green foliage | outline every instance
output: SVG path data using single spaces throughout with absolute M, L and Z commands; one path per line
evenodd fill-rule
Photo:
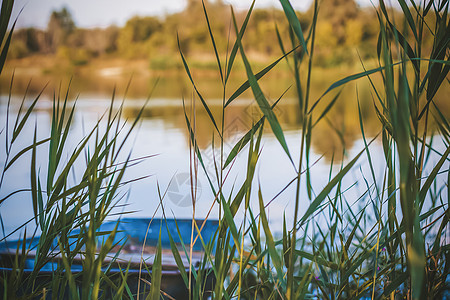
M 128 58 L 148 57 L 151 49 L 151 44 L 150 40 L 152 36 L 161 30 L 161 23 L 157 18 L 151 17 L 135 17 L 127 21 L 126 25 L 120 30 L 117 39 L 117 45 L 119 53 Z
M 198 21 L 204 19 L 203 6 L 197 3 L 192 5 L 188 5 L 184 11 L 161 17 L 133 17 L 121 28 L 111 27 L 103 29 L 81 29 L 76 27 L 69 11 L 64 8 L 60 11 L 54 11 L 50 18 L 47 30 L 43 31 L 36 29 L 19 29 L 13 38 L 17 41 L 15 58 L 37 53 L 45 54 L 57 53 L 60 46 L 83 49 L 95 55 L 111 55 L 128 59 L 151 59 L 167 56 L 173 61 L 177 60 L 178 45 L 174 37 L 178 33 L 181 38 L 180 43 L 183 53 L 191 55 L 196 61 L 195 68 L 209 68 L 215 60 L 206 50 L 211 42 L 206 24 Z M 324 0 L 321 6 L 321 12 L 316 34 L 316 51 L 317 59 L 314 64 L 326 67 L 344 64 L 353 65 L 357 59 L 356 48 L 363 58 L 373 57 L 377 39 L 377 17 L 372 10 L 359 8 L 353 0 L 347 1 Z M 296 35 L 309 29 L 312 21 L 314 9 L 313 4 L 306 13 L 293 12 L 285 1 L 283 10 L 273 9 L 255 9 L 246 29 L 246 51 L 249 59 L 266 63 L 280 54 L 277 44 L 278 36 L 285 41 L 289 40 L 290 25 L 284 14 L 285 9 L 289 10 L 290 21 L 298 20 L 293 26 Z M 230 26 L 232 19 L 228 6 L 221 1 L 204 1 L 211 21 L 211 27 L 216 34 L 215 39 L 216 48 L 225 54 L 229 38 L 234 38 L 234 32 Z M 236 12 L 236 18 L 240 23 L 245 17 L 244 12 Z M 175 64 L 163 66 L 157 62 L 158 69 L 174 68 Z M 27 51 L 18 51 L 25 43 Z
M 6 0 L 2 2 L 1 8 L 0 27 L 0 50 L 1 48 L 0 55 L 0 75 L 2 71 L 6 60 L 6 59 L 9 48 L 11 41 L 12 35 L 16 23 L 15 21 L 10 31 L 8 33 L 7 31 L 14 3 L 14 0 Z
M 75 24 L 72 17 L 70 12 L 69 11 L 66 7 L 64 7 L 59 11 L 53 11 L 50 17 L 50 20 L 48 25 L 49 29 L 53 29 L 53 27 L 58 28 L 67 33 L 68 33 L 72 32 L 75 28 Z
M 72 18 L 71 14 L 65 6 L 59 11 L 53 11 L 50 17 L 47 30 L 49 35 L 50 41 L 50 45 L 54 51 L 61 45 L 65 44 L 69 35 L 75 30 L 75 24 Z
M 93 55 L 87 50 L 82 48 L 72 48 L 65 46 L 59 46 L 57 52 L 57 56 L 60 58 L 65 59 L 71 62 L 75 66 L 79 65 L 83 65 L 87 64 Z
M 224 44 L 223 16 L 214 15 L 223 11 L 223 2 L 203 6 L 193 0 L 179 17 L 191 15 L 176 44 L 185 71 L 214 131 L 213 137 L 219 139 L 220 155 L 214 158 L 214 173 L 208 172 L 197 139 L 195 117 L 183 107 L 191 151 L 191 181 L 195 183 L 198 167 L 204 172 L 214 196 L 211 205 L 219 207 L 219 228 L 210 242 L 203 239 L 202 229 L 193 218 L 190 243 L 200 242 L 205 252 L 202 263 L 184 270 L 180 250 L 189 258 L 187 241 L 181 241 L 181 250 L 170 235 L 171 250 L 191 299 L 210 297 L 214 299 L 364 299 L 441 299 L 448 290 L 448 259 L 450 249 L 445 235 L 449 227 L 448 191 L 450 142 L 450 126 L 434 98 L 441 87 L 448 84 L 449 61 L 448 44 L 449 20 L 448 15 L 449 1 L 427 1 L 407 7 L 405 0 L 398 0 L 402 14 L 387 9 L 383 0 L 377 10 L 377 66 L 367 70 L 362 59 L 364 71 L 331 83 L 317 100 L 311 97 L 311 80 L 316 60 L 322 60 L 327 51 L 335 53 L 335 46 L 346 52 L 350 46 L 373 38 L 353 1 L 331 0 L 320 6 L 328 20 L 322 21 L 318 1 L 314 1 L 308 22 L 294 12 L 288 1 L 282 1 L 285 25 L 277 24 L 275 32 L 282 56 L 256 73 L 246 54 L 252 51 L 251 32 L 264 32 L 264 26 L 251 24 L 252 12 L 258 20 L 268 18 L 267 13 L 254 11 L 254 2 L 245 16 L 238 16 L 231 10 L 234 36 Z M 67 97 L 53 99 L 51 132 L 47 138 L 38 141 L 36 125 L 32 142 L 25 148 L 13 152 L 40 96 L 27 105 L 21 105 L 12 129 L 7 126 L 2 132 L 6 140 L 6 157 L 2 178 L 21 156 L 31 152 L 31 204 L 34 210 L 34 221 L 42 230 L 36 257 L 36 271 L 29 277 L 22 275 L 28 250 L 24 242 L 16 247 L 15 271 L 3 280 L 7 296 L 16 297 L 24 284 L 32 297 L 42 296 L 44 288 L 56 293 L 67 286 L 73 298 L 78 298 L 77 276 L 70 271 L 70 263 L 81 253 L 84 259 L 81 299 L 96 298 L 105 285 L 122 293 L 127 290 L 126 275 L 121 275 L 119 288 L 100 267 L 106 255 L 113 248 L 114 229 L 99 250 L 96 244 L 97 228 L 112 211 L 129 159 L 122 164 L 116 160 L 129 135 L 119 144 L 121 110 L 115 114 L 112 102 L 104 132 L 98 124 L 82 139 L 66 161 L 61 159 L 69 134 L 74 107 L 68 107 Z M 319 188 L 310 178 L 315 164 L 311 161 L 312 139 L 323 122 L 331 124 L 329 113 L 342 105 L 341 90 L 346 84 L 365 79 L 369 82 L 373 96 L 373 106 L 379 120 L 381 131 L 370 138 L 364 128 L 363 112 L 358 103 L 354 118 L 358 119 L 363 143 L 360 152 L 350 158 L 343 149 L 344 159 L 338 164 L 331 164 L 327 183 Z M 298 134 L 301 149 L 296 154 L 288 145 L 274 109 L 284 95 L 272 104 L 264 94 L 262 81 L 282 60 L 286 60 L 290 70 L 298 104 L 297 117 L 303 128 Z M 261 184 L 255 193 L 254 185 L 263 149 L 263 129 L 267 123 L 296 174 L 272 200 L 263 199 Z M 223 92 L 221 114 L 213 114 L 190 67 L 190 57 L 197 45 L 208 45 Z M 224 138 L 229 120 L 225 118 L 228 106 L 248 89 L 252 90 L 255 103 L 263 115 L 226 155 Z M 284 217 L 282 234 L 273 231 L 266 209 L 291 185 L 295 187 L 294 208 L 292 225 Z M 53 281 L 37 287 L 34 281 L 40 269 L 54 253 L 61 255 L 62 262 L 56 269 Z M 148 43 L 162 40 L 151 26 L 133 29 L 131 24 L 125 37 L 144 47 Z M 357 199 L 350 198 L 344 179 L 348 177 L 363 157 L 368 161 L 368 173 L 360 169 L 361 179 L 354 185 L 363 190 Z M 152 267 L 151 299 L 160 299 L 162 255 L 159 241 Z M 235 69 L 238 52 L 248 77 L 240 86 L 230 91 L 228 79 Z M 246 173 L 241 180 L 227 178 L 238 156 L 247 151 Z M 86 158 L 82 177 L 73 183 L 66 179 L 82 153 Z M 48 146 L 48 165 L 37 162 L 36 153 L 44 144 Z M 375 161 L 371 147 L 374 140 L 381 144 L 383 161 Z M 204 277 L 214 275 L 215 285 L 212 290 L 205 290 Z M 75 250 L 71 250 L 68 237 L 80 228 Z M 205 18 L 204 31 L 197 31 L 199 13 Z M 434 119 L 439 134 L 434 136 L 429 127 L 430 119 Z M 342 130 L 332 127 L 345 146 Z M 165 23 L 175 27 L 178 22 L 169 16 Z M 259 214 L 255 214 L 250 203 L 259 203 Z M 445 149 L 438 149 L 433 142 L 439 138 Z M 438 156 L 436 163 L 428 159 L 431 151 Z M 352 26 L 358 26 L 362 30 L 347 35 Z M 243 222 L 236 221 L 237 212 L 244 214 Z M 232 180 L 233 191 L 222 188 Z M 375 84 L 373 76 L 381 76 L 381 84 Z M 381 169 L 381 177 L 375 174 L 375 165 Z M 443 175 L 448 180 L 440 185 L 438 181 Z M 52 248 L 51 243 L 56 237 L 59 245 Z M 325 34 L 336 38 L 323 39 Z M 174 47 L 167 43 L 159 47 Z
M 335 47 L 357 44 L 368 38 L 363 30 L 363 20 L 357 18 L 357 7 L 342 11 L 340 18 L 321 21 L 318 2 L 315 1 L 312 20 L 307 32 L 294 29 L 302 23 L 295 19 L 289 4 L 284 2 L 286 16 L 292 28 L 287 43 L 279 31 L 278 38 L 282 50 L 291 68 L 298 98 L 300 119 L 302 123 L 301 144 L 298 164 L 292 164 L 298 176 L 286 184 L 286 188 L 296 182 L 295 208 L 294 221 L 290 230 L 284 221 L 282 240 L 276 240 L 265 211 L 276 197 L 266 204 L 260 192 L 257 198 L 261 213 L 255 218 L 248 203 L 257 199 L 251 196 L 251 187 L 258 158 L 250 159 L 260 148 L 254 144 L 254 135 L 262 126 L 264 119 L 269 119 L 274 134 L 289 157 L 282 130 L 273 114 L 273 107 L 266 100 L 259 83 L 260 78 L 267 76 L 278 60 L 255 75 L 246 57 L 245 43 L 250 39 L 246 21 L 238 28 L 235 20 L 236 40 L 229 57 L 225 61 L 232 65 L 223 66 L 217 48 L 213 47 L 217 60 L 216 66 L 221 78 L 228 78 L 238 47 L 249 78 L 230 97 L 226 97 L 227 81 L 222 79 L 223 91 L 223 115 L 229 104 L 250 87 L 263 116 L 235 145 L 229 155 L 216 158 L 216 178 L 211 178 L 204 165 L 202 155 L 198 148 L 192 122 L 186 117 L 194 153 L 209 180 L 213 192 L 223 211 L 222 224 L 215 242 L 219 245 L 215 254 L 213 271 L 217 280 L 213 299 L 229 299 L 233 297 L 248 299 L 299 299 L 319 297 L 325 299 L 393 298 L 430 299 L 442 298 L 448 286 L 447 279 L 448 247 L 443 236 L 443 228 L 448 228 L 448 204 L 442 199 L 448 191 L 448 183 L 436 188 L 438 172 L 448 173 L 449 137 L 448 123 L 436 105 L 430 108 L 436 90 L 448 82 L 443 79 L 448 73 L 448 43 L 444 41 L 444 33 L 448 28 L 448 1 L 434 7 L 431 0 L 425 7 L 408 7 L 400 0 L 403 16 L 398 20 L 387 11 L 382 0 L 378 14 L 380 31 L 378 53 L 379 66 L 344 78 L 330 85 L 319 98 L 312 102 L 310 98 L 310 85 L 314 60 L 323 59 L 323 49 L 328 48 L 336 54 Z M 340 91 L 329 102 L 328 95 L 346 84 L 367 77 L 375 97 L 374 104 L 382 130 L 372 141 L 381 138 L 385 157 L 382 181 L 375 176 L 374 165 L 384 163 L 373 160 L 370 149 L 372 142 L 367 142 L 361 110 L 358 105 L 360 127 L 365 146 L 354 158 L 340 168 L 324 187 L 317 191 L 309 176 L 312 166 L 310 161 L 311 139 L 315 127 L 328 120 L 328 113 L 340 103 Z M 358 199 L 348 199 L 342 186 L 343 180 L 365 154 L 368 161 L 370 176 L 362 175 L 367 188 Z M 222 174 L 232 168 L 236 157 L 248 148 L 247 178 L 241 183 L 234 182 L 233 186 L 242 186 L 236 193 L 226 194 L 221 190 L 228 178 Z M 439 125 L 441 138 L 446 148 L 439 155 L 440 160 L 431 166 L 425 157 L 427 151 L 438 151 L 427 140 L 432 133 L 428 131 L 428 118 L 433 116 Z M 342 39 L 335 30 L 350 31 L 353 25 L 361 29 Z M 203 99 L 188 68 L 186 58 L 182 55 L 186 70 L 198 96 Z M 239 209 L 244 212 L 244 221 L 239 225 L 231 219 Z M 382 86 L 376 86 L 371 77 L 382 74 Z M 328 219 L 326 226 L 320 225 L 313 220 L 317 217 Z M 328 11 L 337 10 L 337 6 L 345 4 L 334 1 Z M 235 270 L 234 275 L 224 276 L 224 268 Z M 223 146 L 222 131 L 226 124 L 217 128 Z M 288 43 L 293 46 L 292 54 L 284 49 Z M 433 48 L 429 47 L 429 36 L 434 36 Z M 308 207 L 300 218 L 299 211 L 301 206 Z M 306 194 L 302 196 L 301 185 L 306 184 Z M 399 29 L 395 24 L 402 24 L 403 19 L 406 28 Z M 230 240 L 234 240 L 233 247 L 227 246 Z M 252 13 L 253 5 L 248 12 L 247 19 Z M 427 14 L 431 12 L 435 15 L 432 19 Z M 211 32 L 211 41 L 217 40 Z M 214 125 L 218 121 L 210 116 Z
M 8 299 L 14 299 L 18 297 L 41 297 L 49 290 L 54 298 L 70 292 L 70 297 L 74 299 L 98 299 L 101 290 L 117 290 L 123 294 L 126 274 L 118 277 L 110 274 L 110 280 L 103 280 L 108 271 L 103 269 L 106 256 L 116 245 L 112 244 L 116 231 L 100 232 L 96 231 L 120 199 L 120 195 L 123 184 L 122 180 L 128 165 L 129 157 L 123 162 L 118 160 L 119 154 L 137 122 L 139 116 L 127 132 L 121 132 L 120 109 L 114 112 L 112 100 L 110 109 L 107 113 L 108 119 L 100 126 L 100 120 L 76 145 L 75 149 L 67 149 L 68 139 L 72 138 L 70 134 L 74 114 L 75 106 L 69 107 L 68 90 L 64 97 L 55 95 L 53 100 L 51 130 L 45 138 L 37 140 L 38 123 L 34 125 L 34 136 L 28 147 L 17 149 L 16 144 L 26 142 L 25 129 L 33 125 L 33 116 L 40 94 L 30 103 L 22 102 L 12 128 L 5 124 L 0 137 L 5 138 L 6 156 L 0 179 L 0 189 L 4 188 L 4 180 L 11 169 L 16 167 L 17 162 L 31 152 L 30 165 L 31 181 L 30 198 L 34 213 L 34 221 L 42 233 L 38 240 L 36 248 L 32 249 L 26 233 L 27 222 L 15 230 L 25 229 L 24 240 L 19 243 L 15 261 L 10 272 L 3 272 L 1 277 L 4 284 L 3 290 Z M 49 263 L 54 261 L 55 256 L 61 260 L 56 266 L 51 280 L 42 280 L 41 270 Z M 25 268 L 24 262 L 31 250 L 35 251 L 34 267 L 30 273 L 16 272 Z M 37 161 L 37 153 L 45 146 L 48 151 L 48 162 Z M 83 267 L 83 271 L 72 274 L 71 266 L 74 260 L 81 260 Z M 100 235 L 108 235 L 107 241 L 99 246 L 97 240 Z M 14 192 L 1 199 L 0 203 L 14 200 Z M 83 173 L 80 177 L 73 176 L 75 168 Z M 7 121 L 11 117 L 8 104 Z M 3 242 L 9 235 L 2 239 Z M 114 262 L 113 257 L 110 264 Z
M 9 58 L 14 59 L 22 58 L 27 56 L 29 53 L 28 47 L 27 46 L 24 42 L 19 40 L 20 41 L 14 41 L 10 44 L 9 49 Z

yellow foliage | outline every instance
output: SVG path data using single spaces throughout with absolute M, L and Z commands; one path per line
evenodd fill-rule
M 91 57 L 91 54 L 86 49 L 82 48 L 72 48 L 65 46 L 59 46 L 57 49 L 57 55 L 58 57 L 63 59 L 68 60 L 74 65 L 83 65 L 87 63 Z
M 346 22 L 345 27 L 345 41 L 346 45 L 351 46 L 355 46 L 360 44 L 362 40 L 363 34 L 363 26 L 362 22 L 356 19 L 350 19 Z
M 316 43 L 318 47 L 333 47 L 337 46 L 338 42 L 338 39 L 335 33 L 334 33 L 332 24 L 328 22 L 324 21 L 324 22 L 317 24 Z

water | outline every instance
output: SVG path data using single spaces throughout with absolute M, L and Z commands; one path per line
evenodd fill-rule
M 162 217 L 157 185 L 164 196 L 162 202 L 167 216 L 182 219 L 194 217 L 189 176 L 191 168 L 190 161 L 189 139 L 181 98 L 154 97 L 150 100 L 143 113 L 143 118 L 127 143 L 121 158 L 124 159 L 130 151 L 134 158 L 155 155 L 128 169 L 124 180 L 141 179 L 128 185 L 121 193 L 123 197 L 119 204 L 127 204 L 114 211 L 134 211 L 129 217 Z M 286 186 L 297 175 L 294 168 L 267 125 L 262 142 L 262 149 L 253 184 L 251 207 L 256 214 L 259 210 L 257 192 L 260 186 L 265 204 L 270 202 L 266 211 L 274 232 L 281 232 L 284 214 L 288 222 L 292 225 L 296 183 Z M 318 194 L 333 175 L 339 170 L 342 150 L 341 141 L 330 125 L 318 125 L 314 133 L 310 161 L 313 190 Z M 67 151 L 73 150 L 77 143 L 96 123 L 110 105 L 110 95 L 81 95 L 78 99 Z M 238 100 L 226 109 L 224 150 L 226 155 L 242 136 L 260 116 L 254 101 L 249 98 Z M 5 235 L 10 233 L 34 216 L 29 192 L 20 192 L 3 202 L 0 209 Z M 343 161 L 348 161 L 364 148 L 364 143 L 359 133 L 359 120 L 350 116 L 354 107 L 348 103 L 330 113 L 330 124 L 344 124 L 345 131 L 344 140 L 347 150 Z M 212 146 L 213 126 L 201 104 L 196 101 L 196 128 L 198 141 L 207 171 L 214 178 L 214 156 L 219 163 L 219 142 Z M 275 111 L 285 132 L 285 137 L 295 163 L 299 161 L 301 130 L 296 112 L 298 108 L 294 99 L 286 97 Z M 343 182 L 342 190 L 347 190 L 344 199 L 358 211 L 369 203 L 369 196 L 354 203 L 368 188 L 362 179 L 367 177 L 369 186 L 372 176 L 364 154 Z M 15 152 L 32 142 L 34 125 L 38 125 L 38 138 L 44 138 L 49 135 L 51 118 L 51 97 L 45 94 L 39 101 L 22 138 L 17 141 Z M 199 165 L 195 219 L 209 218 L 214 219 L 219 218 L 219 209 L 204 172 Z M 30 169 L 29 156 L 25 156 L 7 171 L 0 194 L 1 198 L 17 190 L 30 188 Z M 226 195 L 237 193 L 246 176 L 248 146 L 238 156 L 229 173 L 225 170 L 227 177 L 223 190 Z M 128 127 L 145 102 L 144 98 L 125 99 L 122 120 Z M 384 158 L 380 143 L 377 139 L 370 148 L 378 182 L 383 182 Z M 45 168 L 48 157 L 46 146 L 42 146 L 38 152 L 38 163 L 41 168 L 41 178 L 45 179 Z M 5 127 L 7 95 L 0 98 L 0 129 Z M 301 191 L 300 216 L 305 212 L 309 204 L 303 178 Z M 221 100 L 207 100 L 216 119 L 221 120 Z M 368 140 L 372 138 L 378 129 L 372 118 L 365 119 Z M 11 116 L 15 117 L 21 100 L 17 94 L 11 101 Z M 1 135 L 1 147 L 0 166 L 5 164 L 5 130 Z M 439 178 L 438 184 L 446 184 L 445 174 Z M 445 149 L 441 141 L 437 141 L 439 150 Z M 240 211 L 236 217 L 237 221 L 244 219 Z M 449 170 L 448 161 L 441 170 Z M 430 161 L 437 161 L 438 156 L 432 156 Z M 212 184 L 218 189 L 215 179 Z M 10 119 L 11 126 L 15 121 Z

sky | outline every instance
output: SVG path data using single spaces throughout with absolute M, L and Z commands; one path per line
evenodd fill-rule
M 123 26 L 130 17 L 137 15 L 143 16 L 148 15 L 163 16 L 172 13 L 182 11 L 186 5 L 187 0 L 16 0 L 13 13 L 13 16 L 17 16 L 18 12 L 23 9 L 20 15 L 16 26 L 20 28 L 23 27 L 31 27 L 46 28 L 50 15 L 53 10 L 58 10 L 65 6 L 69 9 L 78 27 L 90 28 L 97 27 L 106 27 L 113 24 Z M 225 3 L 232 4 L 235 9 L 248 9 L 251 4 L 252 0 L 224 0 Z M 256 0 L 256 7 L 276 7 L 281 8 L 278 0 Z M 298 10 L 303 11 L 308 8 L 312 0 L 291 0 L 293 7 Z M 370 0 L 356 0 L 361 5 L 370 5 Z

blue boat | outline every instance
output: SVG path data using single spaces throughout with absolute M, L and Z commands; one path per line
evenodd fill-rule
M 179 251 L 185 271 L 189 272 L 189 256 L 192 255 L 191 259 L 193 268 L 197 271 L 204 259 L 204 253 L 201 238 L 205 244 L 213 239 L 220 222 L 216 220 L 194 220 L 201 231 L 200 237 L 195 229 L 192 236 L 192 229 L 193 223 L 192 219 L 123 218 L 116 221 L 105 222 L 97 229 L 98 233 L 110 233 L 117 225 L 117 231 L 113 243 L 117 245 L 106 258 L 104 262 L 113 266 L 108 269 L 109 274 L 118 273 L 129 266 L 127 282 L 131 292 L 136 295 L 139 279 L 141 279 L 141 294 L 143 282 L 151 282 L 151 268 L 159 238 L 161 239 L 162 257 L 162 270 L 161 289 L 165 298 L 170 299 L 185 299 L 189 298 L 188 290 L 180 273 L 179 267 L 174 259 L 171 248 L 169 234 Z M 4 242 L 0 244 L 0 272 L 12 272 L 12 262 L 16 254 L 17 246 L 20 240 Z M 26 248 L 31 250 L 26 254 L 24 274 L 31 274 L 34 269 L 35 256 L 39 238 L 26 239 Z M 55 254 L 51 261 L 39 269 L 39 281 L 51 280 L 53 272 L 61 262 L 61 255 Z M 212 291 L 214 283 L 214 277 L 208 268 L 202 268 L 207 272 L 204 277 L 204 291 Z M 83 256 L 79 254 L 71 266 L 71 273 L 81 273 Z M 79 231 L 73 230 L 69 239 L 72 251 L 75 247 L 76 241 Z M 110 234 L 100 234 L 97 238 L 97 245 L 102 245 Z M 59 249 L 56 238 L 53 243 L 53 249 Z M 195 242 L 190 250 L 191 239 Z

